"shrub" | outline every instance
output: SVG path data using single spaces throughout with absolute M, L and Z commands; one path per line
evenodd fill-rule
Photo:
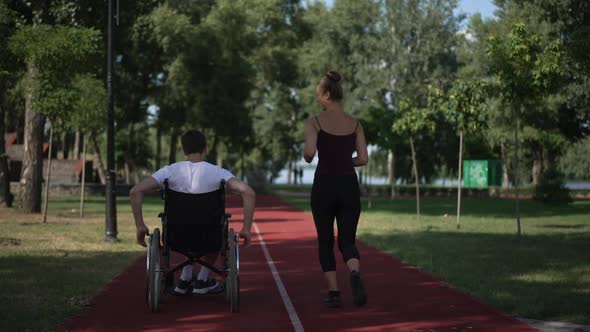
M 550 204 L 565 205 L 570 203 L 573 201 L 570 195 L 570 191 L 565 186 L 562 173 L 553 168 L 551 168 L 544 172 L 539 180 L 539 184 L 535 186 L 534 190 L 533 199 L 545 203 Z

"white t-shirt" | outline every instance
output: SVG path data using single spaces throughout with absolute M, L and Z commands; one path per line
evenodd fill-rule
M 176 191 L 186 193 L 205 193 L 214 191 L 219 189 L 221 180 L 227 181 L 235 175 L 227 170 L 204 161 L 200 162 L 182 161 L 164 167 L 152 174 L 152 177 L 163 187 L 165 179 L 168 179 L 170 189 Z

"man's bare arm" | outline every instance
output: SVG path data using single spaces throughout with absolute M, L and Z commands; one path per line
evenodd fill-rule
M 227 188 L 230 193 L 236 194 L 242 197 L 244 213 L 244 223 L 242 229 L 239 233 L 240 237 L 244 238 L 244 245 L 249 246 L 251 239 L 251 227 L 253 219 L 254 210 L 255 206 L 255 193 L 253 189 L 249 186 L 237 178 L 233 177 L 227 181 Z
M 143 220 L 142 209 L 143 197 L 145 193 L 151 193 L 157 191 L 160 187 L 159 183 L 151 176 L 147 177 L 133 187 L 130 192 L 130 197 L 131 205 L 136 227 L 136 231 L 137 243 L 142 246 L 146 247 L 145 238 L 148 235 L 149 231 Z

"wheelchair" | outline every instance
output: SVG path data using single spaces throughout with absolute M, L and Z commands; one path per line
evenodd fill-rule
M 164 204 L 164 212 L 159 214 L 162 226 L 162 230 L 155 228 L 149 237 L 147 253 L 147 265 L 146 296 L 148 306 L 151 312 L 156 312 L 164 294 L 169 294 L 173 292 L 174 282 L 174 273 L 189 264 L 197 263 L 208 268 L 222 278 L 221 283 L 225 290 L 225 296 L 229 303 L 231 312 L 238 312 L 240 287 L 239 276 L 239 240 L 238 235 L 233 228 L 229 228 L 229 219 L 232 215 L 225 212 L 225 181 L 221 181 L 219 189 L 210 193 L 194 194 L 181 193 L 170 189 L 166 178 L 161 194 Z M 200 259 L 204 255 L 219 251 L 221 259 L 221 267 L 216 267 Z M 174 267 L 170 266 L 170 251 L 178 252 L 187 258 L 184 262 Z

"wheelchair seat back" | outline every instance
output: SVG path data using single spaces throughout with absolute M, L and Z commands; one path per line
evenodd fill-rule
M 225 196 L 223 182 L 220 189 L 212 192 L 197 194 L 192 194 L 177 192 L 166 187 L 165 192 L 166 237 L 167 245 L 173 250 L 185 254 L 203 254 L 220 251 L 222 243 L 222 233 L 224 220 L 225 206 Z

